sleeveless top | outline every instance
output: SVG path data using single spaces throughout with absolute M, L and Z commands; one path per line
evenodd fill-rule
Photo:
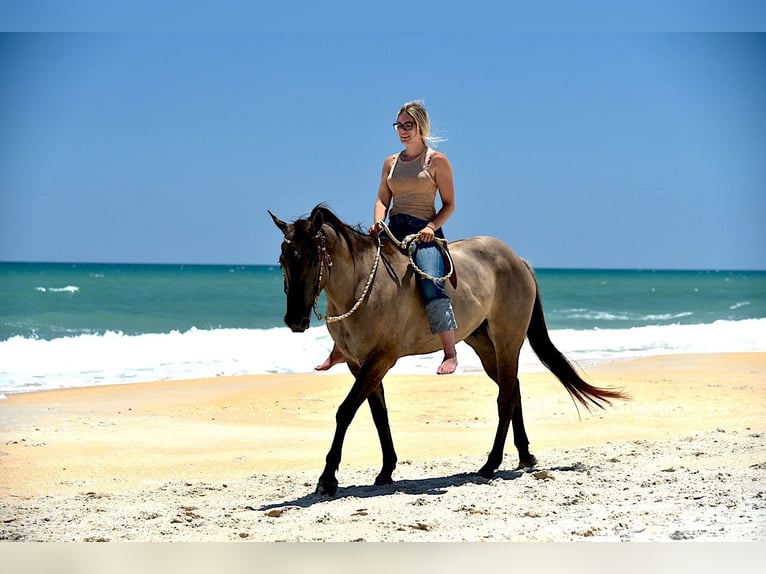
M 429 169 L 432 152 L 428 147 L 417 157 L 408 161 L 400 159 L 400 153 L 394 155 L 391 167 L 387 178 L 387 182 L 393 196 L 393 206 L 389 213 L 389 217 L 399 214 L 406 214 L 427 221 L 432 220 L 436 214 L 435 204 L 437 187 L 435 180 Z

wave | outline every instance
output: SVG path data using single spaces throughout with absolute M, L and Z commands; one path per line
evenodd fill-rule
M 71 387 L 205 377 L 286 373 L 313 373 L 313 367 L 324 359 L 333 344 L 325 327 L 313 327 L 302 334 L 295 334 L 286 328 L 256 329 L 193 329 L 162 334 L 126 335 L 120 332 L 89 334 L 46 340 L 16 336 L 0 343 L 0 394 Z M 766 328 L 766 319 L 749 319 L 740 321 L 718 321 L 708 324 L 651 326 L 620 329 L 563 329 L 551 331 L 551 339 L 570 360 L 582 365 L 660 354 L 724 352 L 766 352 L 766 341 L 762 335 Z M 401 358 L 392 373 L 432 374 L 438 365 L 441 353 Z M 473 351 L 463 342 L 457 347 L 460 358 L 459 372 L 482 372 L 481 363 Z M 544 368 L 526 343 L 520 355 L 520 372 L 540 371 Z M 346 372 L 339 367 L 332 372 Z
M 693 316 L 694 312 L 688 311 L 673 313 L 644 314 L 634 313 L 618 313 L 594 310 L 583 308 L 573 308 L 560 311 L 556 315 L 569 319 L 576 319 L 592 321 L 621 321 L 638 323 L 642 323 L 654 321 L 661 321 L 666 322 Z M 730 307 L 731 310 L 736 307 Z
M 80 290 L 78 286 L 66 285 L 68 286 L 58 288 L 52 287 L 44 287 L 40 286 L 36 287 L 36 291 L 43 292 L 43 293 L 47 292 L 58 293 L 63 292 L 72 293 L 76 293 Z

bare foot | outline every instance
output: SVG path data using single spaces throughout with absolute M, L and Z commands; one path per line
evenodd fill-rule
M 333 347 L 332 351 L 325 361 L 321 364 L 316 366 L 315 369 L 317 371 L 326 371 L 330 369 L 334 365 L 346 362 L 345 356 L 335 347 Z
M 446 353 L 444 359 L 440 365 L 437 370 L 437 375 L 444 375 L 453 374 L 457 367 L 457 359 L 456 355 L 447 356 Z

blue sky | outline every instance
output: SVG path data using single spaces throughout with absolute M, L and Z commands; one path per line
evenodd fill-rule
M 1 34 L 0 48 L 0 261 L 41 261 L 275 264 L 281 238 L 265 210 L 292 220 L 324 201 L 349 223 L 370 224 L 383 158 L 400 148 L 391 124 L 404 100 L 424 99 L 455 173 L 457 210 L 445 229 L 450 239 L 482 234 L 499 236 L 536 267 L 689 269 L 766 269 L 766 34 L 705 34 L 628 32 L 508 31 L 496 26 L 422 34 L 404 23 L 372 31 L 347 32 L 328 20 L 311 29 L 215 33 L 176 30 L 90 34 Z

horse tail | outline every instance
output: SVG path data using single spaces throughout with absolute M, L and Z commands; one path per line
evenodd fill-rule
M 582 404 L 589 410 L 594 405 L 603 409 L 607 405 L 611 405 L 610 399 L 620 399 L 625 400 L 630 398 L 619 389 L 596 387 L 588 383 L 581 378 L 567 359 L 555 346 L 550 339 L 544 315 L 539 288 L 536 282 L 536 291 L 533 311 L 527 333 L 527 337 L 531 347 L 542 363 L 559 379 L 571 396 Z

